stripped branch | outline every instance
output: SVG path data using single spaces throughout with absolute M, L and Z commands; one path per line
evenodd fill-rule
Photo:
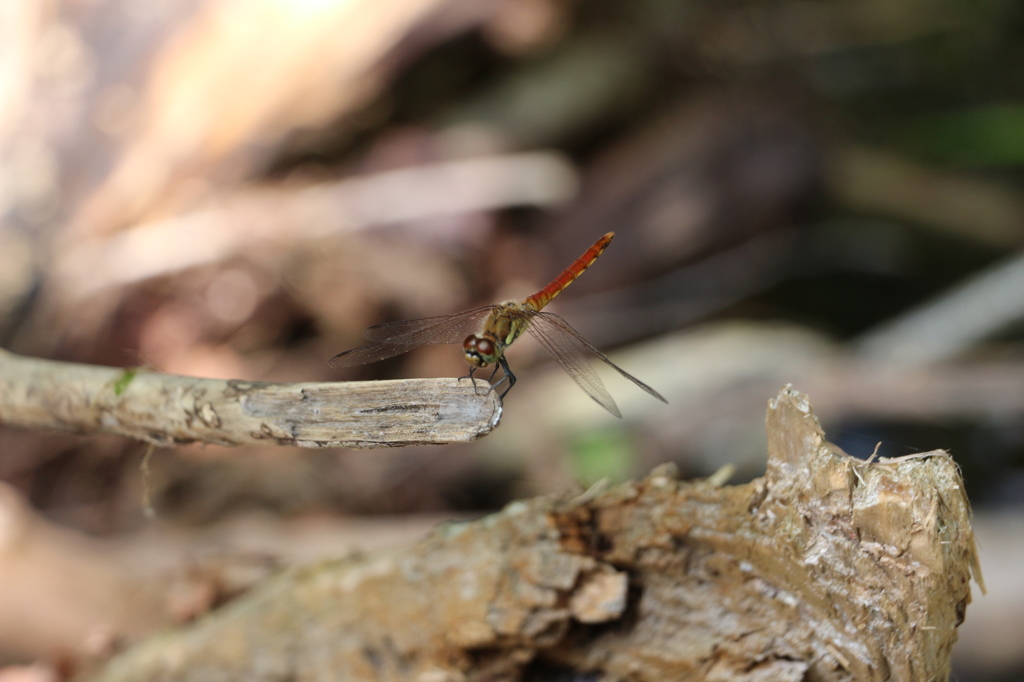
M 68 363 L 24 357 L 0 350 L 0 424 L 87 434 L 111 433 L 158 445 L 198 442 L 223 445 L 292 445 L 317 448 L 328 447 L 370 448 L 471 441 L 489 433 L 500 421 L 501 403 L 485 381 L 448 378 L 363 382 L 300 383 L 272 383 L 194 378 L 137 370 Z

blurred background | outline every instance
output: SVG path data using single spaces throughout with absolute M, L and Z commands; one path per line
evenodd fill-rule
M 145 479 L 139 466 L 146 446 L 113 437 L 75 437 L 0 427 L 0 681 L 60 680 L 168 623 L 187 621 L 287 563 L 413 541 L 441 520 L 480 516 L 520 497 L 570 492 L 606 476 L 619 481 L 671 460 L 690 478 L 734 463 L 741 481 L 764 473 L 766 402 L 787 382 L 809 395 L 830 439 L 855 456 L 901 456 L 943 447 L 960 463 L 973 504 L 989 596 L 976 594 L 955 652 L 958 681 L 1020 679 L 1024 666 L 1024 492 L 1024 8 L 1008 0 L 164 0 L 24 0 L 0 4 L 0 346 L 25 355 L 206 377 L 293 382 L 463 375 L 467 369 L 457 346 L 430 346 L 378 364 L 334 371 L 325 364 L 375 323 L 441 314 L 524 296 L 540 288 L 607 230 L 618 234 L 601 261 L 550 306 L 613 359 L 666 396 L 667 407 L 612 374 L 603 374 L 625 417 L 618 421 L 595 404 L 527 337 L 508 356 L 518 377 L 497 432 L 471 445 L 368 451 L 240 450 L 194 446 L 156 451 Z M 143 513 L 146 483 L 157 518 Z

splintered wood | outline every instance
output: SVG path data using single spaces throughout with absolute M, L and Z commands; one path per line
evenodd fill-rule
M 645 479 L 567 500 L 538 499 L 510 504 L 501 512 L 475 522 L 445 525 L 408 550 L 323 564 L 287 572 L 194 625 L 141 644 L 112 661 L 97 679 L 104 681 L 245 679 L 250 680 L 515 680 L 576 671 L 629 680 L 947 680 L 951 648 L 971 597 L 969 579 L 981 581 L 968 505 L 957 466 L 943 451 L 865 464 L 827 443 L 805 396 L 787 387 L 770 403 L 768 412 L 769 456 L 766 476 L 743 485 L 725 486 L 709 481 L 679 482 L 671 465 L 658 468 Z

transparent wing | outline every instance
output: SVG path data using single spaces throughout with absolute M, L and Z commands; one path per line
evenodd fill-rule
M 552 355 L 559 364 L 586 393 L 599 404 L 614 415 L 621 418 L 621 413 L 598 375 L 586 358 L 583 351 L 585 347 L 573 336 L 564 334 L 559 327 L 546 321 L 547 314 L 538 313 L 530 317 L 531 321 L 527 329 Z
M 419 340 L 419 344 L 462 342 L 466 336 L 479 331 L 479 327 L 483 320 L 496 306 L 488 305 L 457 313 L 410 320 L 395 321 L 372 326 L 365 330 L 363 335 L 368 341 L 382 343 L 397 340 L 403 337 L 415 334 L 436 340 Z
M 478 331 L 481 323 L 491 311 L 494 306 L 485 306 L 454 314 L 387 323 L 370 327 L 363 334 L 371 343 L 337 354 L 327 364 L 333 368 L 346 367 L 380 361 L 407 352 L 420 345 L 461 342 L 469 335 Z
M 614 369 L 621 375 L 655 398 L 668 403 L 662 395 L 646 384 L 613 363 L 608 357 L 582 337 L 566 320 L 552 313 L 538 312 L 530 316 L 530 324 L 527 328 L 552 354 L 567 373 L 596 401 L 617 416 L 621 416 L 615 404 L 598 376 L 585 357 L 584 348 Z

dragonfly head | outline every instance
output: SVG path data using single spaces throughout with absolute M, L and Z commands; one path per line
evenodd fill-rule
M 486 335 L 475 334 L 466 338 L 463 344 L 464 356 L 467 362 L 474 367 L 484 367 L 497 361 L 500 353 L 497 343 Z

